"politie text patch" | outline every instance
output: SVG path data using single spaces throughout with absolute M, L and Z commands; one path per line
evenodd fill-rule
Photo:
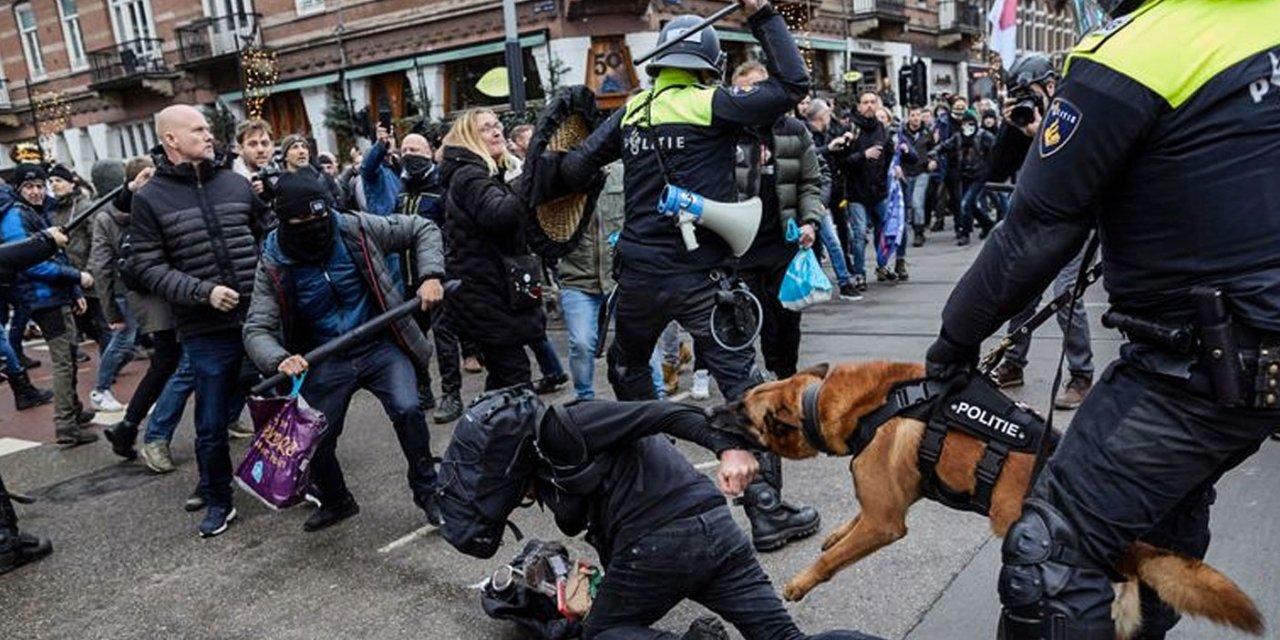
M 1048 113 L 1041 126 L 1039 153 L 1042 158 L 1047 158 L 1063 148 L 1070 140 L 1079 127 L 1083 117 L 1081 112 L 1073 103 L 1061 98 L 1055 98 L 1049 108 Z

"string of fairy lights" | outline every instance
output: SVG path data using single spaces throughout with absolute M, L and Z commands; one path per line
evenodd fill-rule
M 246 115 L 251 118 L 258 118 L 262 116 L 263 105 L 277 81 L 279 73 L 276 54 L 273 50 L 255 48 L 244 49 L 241 56 L 244 90 L 244 102 Z
M 812 76 L 813 70 L 813 54 L 809 28 L 809 24 L 812 17 L 812 0 L 806 0 L 802 2 L 788 2 L 775 4 L 775 8 L 784 19 L 785 23 L 790 31 L 800 33 L 800 43 L 801 51 L 806 67 Z

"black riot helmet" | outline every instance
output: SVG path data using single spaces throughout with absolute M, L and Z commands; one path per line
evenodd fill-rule
M 1014 63 L 1005 73 L 1004 84 L 1011 89 L 1024 88 L 1036 83 L 1043 85 L 1050 80 L 1056 80 L 1057 76 L 1052 62 L 1048 56 L 1042 53 L 1034 52 L 1028 52 L 1018 57 Z
M 717 76 L 721 75 L 724 56 L 721 49 L 718 36 L 714 28 L 707 27 L 666 50 L 651 60 L 646 69 L 650 76 L 656 76 L 662 68 L 675 68 L 693 71 L 705 71 Z M 662 29 L 659 35 L 657 47 L 680 36 L 702 22 L 702 18 L 696 15 L 683 15 L 670 20 Z

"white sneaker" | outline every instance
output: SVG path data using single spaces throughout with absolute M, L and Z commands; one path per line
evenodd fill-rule
M 710 378 L 708 370 L 697 370 L 694 374 L 692 388 L 690 392 L 691 399 L 698 400 L 705 400 L 710 398 L 709 387 Z
M 91 403 L 95 410 L 107 412 L 117 412 L 125 410 L 125 406 L 114 397 L 110 390 L 102 391 L 93 390 L 90 394 Z

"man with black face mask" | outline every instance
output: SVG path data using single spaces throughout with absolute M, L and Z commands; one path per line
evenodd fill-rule
M 415 503 L 427 513 L 428 522 L 439 523 L 433 495 L 437 482 L 429 446 L 429 432 L 417 396 L 415 368 L 424 370 L 431 350 L 417 324 L 409 317 L 394 322 L 386 336 L 311 366 L 300 354 L 337 338 L 376 315 L 402 303 L 403 297 L 386 266 L 386 254 L 412 252 L 417 294 L 424 311 L 442 301 L 443 247 L 439 228 L 427 218 L 337 213 L 329 207 L 321 184 L 306 169 L 282 176 L 277 185 L 276 211 L 281 225 L 267 236 L 255 276 L 254 294 L 243 331 L 245 351 L 260 371 L 295 376 L 309 374 L 301 393 L 308 403 L 325 415 L 328 426 L 313 459 L 313 482 L 322 506 L 303 524 L 306 531 L 323 529 L 359 512 L 359 507 L 347 488 L 334 450 L 354 391 L 365 388 L 378 397 L 391 420 L 408 464 L 408 479 Z
M 396 203 L 395 213 L 422 217 L 431 221 L 438 227 L 444 228 L 444 188 L 441 182 L 439 168 L 433 160 L 433 147 L 425 137 L 412 132 L 401 140 L 401 186 Z M 418 317 L 420 327 L 424 333 L 433 331 L 437 362 L 441 379 L 441 400 L 437 406 L 432 394 L 429 370 L 424 369 L 419 372 L 420 398 L 425 409 L 436 406 L 432 416 L 434 423 L 441 424 L 456 420 L 462 412 L 461 391 L 461 358 L 458 338 L 446 328 L 447 322 L 438 322 L 436 316 L 444 314 L 444 306 L 433 309 L 432 315 Z M 401 259 L 401 263 L 406 271 L 413 269 L 411 254 Z M 406 272 L 404 279 L 406 283 L 413 282 Z M 430 328 L 433 321 L 436 328 Z
M 981 229 L 979 237 L 983 240 L 995 224 L 979 206 L 985 187 L 985 182 L 994 141 L 994 137 L 988 132 L 979 128 L 977 119 L 973 111 L 967 111 L 962 115 L 960 129 L 930 153 L 932 158 L 941 155 L 948 158 L 949 170 L 959 172 L 961 201 L 955 225 L 958 246 L 969 245 L 973 223 L 976 219 Z

